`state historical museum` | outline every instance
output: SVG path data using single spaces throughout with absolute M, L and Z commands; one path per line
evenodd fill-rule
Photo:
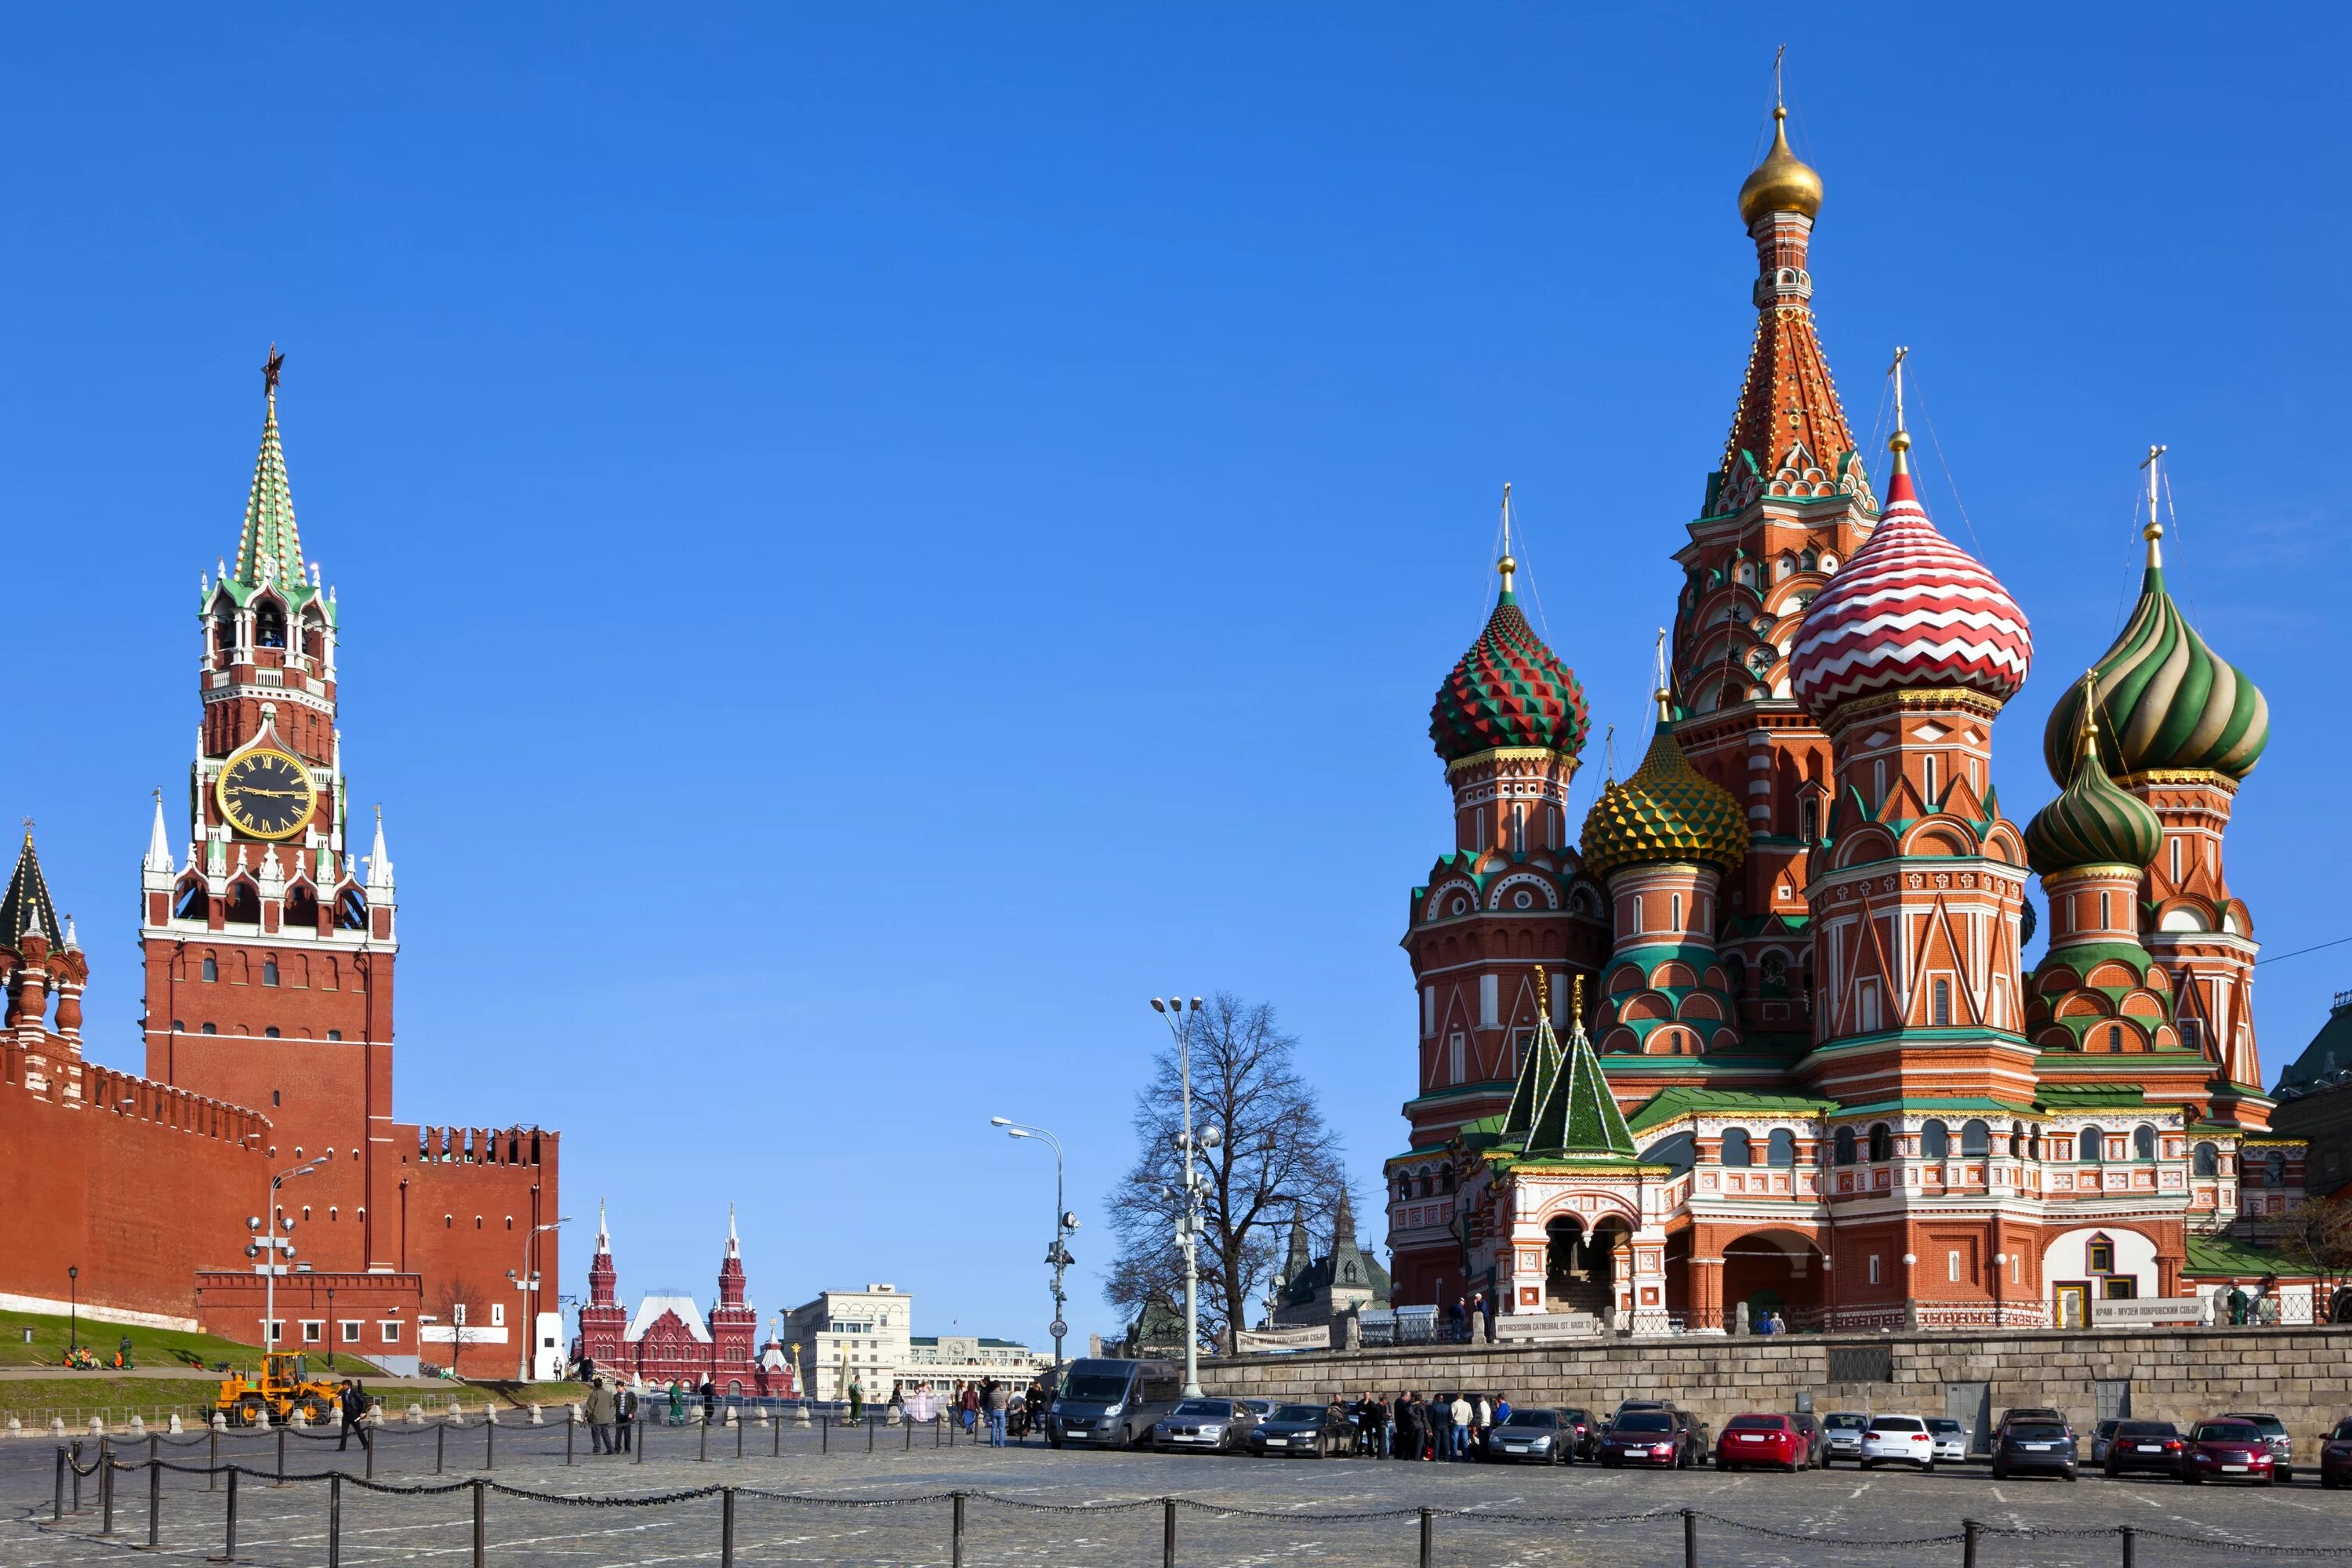
M 28 833 L 0 913 L 0 961 L 9 997 L 0 1083 L 0 1212 L 10 1215 L 13 1245 L 0 1251 L 0 1302 L 64 1311 L 70 1264 L 83 1307 L 254 1341 L 260 1337 L 265 1283 L 243 1259 L 249 1215 L 291 1220 L 297 1270 L 276 1284 L 278 1346 L 354 1352 L 399 1371 L 427 1363 L 483 1375 L 560 1367 L 557 1236 L 536 1229 L 557 1217 L 557 1134 L 538 1128 L 427 1126 L 396 1121 L 393 1088 L 397 916 L 394 874 L 381 819 L 353 821 L 339 724 L 336 596 L 303 557 L 280 441 L 273 353 L 259 451 L 234 561 L 205 579 L 197 608 L 199 726 L 184 811 L 158 800 L 142 871 L 145 1075 L 132 1078 L 83 1060 L 79 1002 L 89 972 L 70 921 L 60 928 Z M 275 1192 L 271 1178 L 309 1164 Z
M 1990 782 L 1995 721 L 2026 680 L 2033 651 L 2027 615 L 1989 570 L 1937 531 L 1912 485 L 1898 374 L 1889 458 L 1874 483 L 1816 338 L 1809 254 L 1823 187 L 1780 131 L 1739 194 L 1759 316 L 1729 436 L 1681 545 L 1653 740 L 1633 773 L 1606 782 L 1572 841 L 1569 791 L 1589 736 L 1581 688 L 1516 605 L 1507 542 L 1492 618 L 1439 690 L 1430 729 L 1454 796 L 1454 844 L 1412 896 L 1405 945 L 1419 989 L 1418 1084 L 1406 1151 L 1385 1162 L 1397 1300 L 1416 1305 L 1484 1289 L 1507 1314 L 1559 1314 L 1591 1328 L 1722 1331 L 1776 1313 L 1792 1328 L 2032 1326 L 2198 1312 L 2237 1283 L 2273 1296 L 2284 1321 L 2310 1320 L 2313 1285 L 2260 1246 L 2303 1192 L 2303 1142 L 2270 1135 L 2252 1013 L 2253 920 L 2224 878 L 2225 831 L 2270 721 L 2260 690 L 2202 641 L 2168 591 L 2150 452 L 2144 577 L 2129 625 L 2089 672 L 2070 672 L 2041 746 L 2055 795 L 2021 828 Z M 2050 926 L 2047 953 L 2027 970 L 2036 877 Z

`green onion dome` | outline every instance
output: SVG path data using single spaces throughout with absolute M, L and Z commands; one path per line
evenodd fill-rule
M 2041 876 L 2093 865 L 2117 865 L 2143 868 L 2154 861 L 2162 843 L 2162 826 L 2152 809 L 2111 781 L 2100 759 L 2095 720 L 2080 730 L 2073 776 L 2062 793 L 2033 816 L 2024 833 L 2029 864 Z M 2084 706 L 2078 687 L 2075 707 Z
M 1700 773 L 1689 762 L 1672 731 L 1666 695 L 1661 691 L 1659 724 L 1643 762 L 1629 779 L 1607 784 L 1584 820 L 1581 856 L 1588 871 L 1604 879 L 1621 868 L 1636 864 L 1700 863 L 1727 871 L 1746 858 L 1751 837 L 1743 811 L 1729 792 Z
M 1429 731 L 1438 754 L 1449 763 L 1497 748 L 1542 748 L 1574 755 L 1581 750 L 1589 726 L 1585 696 L 1574 674 L 1537 635 L 1516 603 L 1511 579 L 1517 564 L 1507 554 L 1497 564 L 1504 582 L 1498 602 L 1480 637 L 1455 665 L 1435 696 Z
M 2123 633 L 2093 668 L 2102 725 L 2110 740 L 2106 750 L 2121 775 L 2159 770 L 2203 770 L 2242 780 L 2253 768 L 2268 742 L 2269 713 L 2263 695 L 2243 673 L 2214 653 L 2189 624 L 2165 587 L 2158 531 L 2152 524 L 2142 595 Z M 2045 761 L 2054 782 L 2067 781 L 2086 701 L 2079 687 L 2060 700 L 2047 721 L 2043 740 Z

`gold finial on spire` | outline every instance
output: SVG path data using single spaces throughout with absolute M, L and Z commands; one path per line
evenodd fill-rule
M 2163 529 L 2158 518 L 2158 475 L 2160 459 L 2168 449 L 2168 446 L 2152 444 L 2146 458 L 2140 466 L 2147 474 L 2147 520 L 2143 530 L 2143 536 L 2147 544 L 2147 563 L 2149 568 L 2160 568 L 2162 564 L 2160 544 Z
M 1535 978 L 1538 1002 L 1539 1013 L 1548 1018 L 1549 1011 L 1549 994 L 1547 971 L 1539 963 L 1535 970 Z
M 264 368 L 266 397 L 274 403 L 274 395 L 280 382 L 282 365 L 285 356 L 272 342 Z
M 1673 718 L 1671 708 L 1671 687 L 1666 669 L 1665 644 L 1668 634 L 1666 628 L 1661 627 L 1656 630 L 1654 656 L 1654 682 L 1653 694 L 1657 705 L 1657 720 L 1662 728 L 1671 724 Z
M 2086 670 L 2082 681 L 2084 709 L 2079 738 L 2078 758 L 2083 755 L 2095 755 L 2098 731 L 2096 703 L 2095 669 Z
M 1908 353 L 1908 347 L 1897 345 L 1888 374 L 1892 379 L 1895 411 L 1895 426 L 1888 441 L 1889 449 L 1894 454 L 1895 471 L 1907 471 L 1907 452 L 1911 444 L 1904 411 L 1903 366 Z
M 1584 975 L 1580 973 L 1572 976 L 1571 1005 L 1572 1009 L 1571 1026 L 1572 1033 L 1582 1033 L 1584 1008 Z
M 1788 142 L 1785 130 L 1787 112 L 1783 97 L 1782 68 L 1786 49 L 1785 43 L 1776 49 L 1774 68 L 1774 139 L 1772 147 L 1742 185 L 1739 195 L 1739 207 L 1743 222 L 1751 227 L 1767 214 L 1786 211 L 1811 219 L 1818 216 L 1822 195 L 1822 183 L 1817 172 L 1796 157 Z
M 1501 594 L 1506 599 L 1514 596 L 1514 580 L 1517 563 L 1511 551 L 1511 484 L 1507 480 L 1504 486 L 1501 508 L 1502 539 L 1502 553 L 1496 567 L 1501 578 Z

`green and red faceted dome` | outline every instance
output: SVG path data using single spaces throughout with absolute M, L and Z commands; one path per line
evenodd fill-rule
M 1505 585 L 1483 633 L 1454 668 L 1437 692 L 1429 731 L 1438 754 L 1449 763 L 1501 748 L 1541 748 L 1574 755 L 1580 752 L 1590 724 L 1586 699 L 1575 676 L 1534 631 L 1516 602 L 1510 581 L 1517 563 L 1507 555 L 1499 564 Z

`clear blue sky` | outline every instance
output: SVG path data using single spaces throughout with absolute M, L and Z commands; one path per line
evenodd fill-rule
M 2002 574 L 2035 623 L 2037 672 L 1999 735 L 2004 804 L 2021 820 L 2048 795 L 2035 738 L 2051 700 L 2117 628 L 2137 579 L 2133 465 L 2151 439 L 2170 443 L 2181 515 L 2173 580 L 2207 636 L 2268 690 L 2275 734 L 2230 838 L 2232 879 L 2274 952 L 2352 934 L 2334 591 L 2347 534 L 2345 13 L 2304 10 L 1810 8 L 1802 28 L 1725 8 L 1074 6 L 411 8 L 368 22 L 315 9 L 18 11 L 5 26 L 0 495 L 10 521 L 11 744 L 0 752 L 0 810 L 37 816 L 52 884 L 92 952 L 91 1052 L 135 1066 L 134 890 L 152 787 L 180 788 L 194 731 L 196 575 L 231 548 L 257 442 L 264 348 L 289 351 L 282 421 L 304 541 L 340 590 L 348 765 L 359 801 L 384 803 L 404 905 L 398 1109 L 422 1121 L 538 1120 L 564 1131 L 565 1289 L 581 1291 L 596 1197 L 611 1196 L 625 1290 L 712 1288 L 730 1197 L 762 1310 L 877 1279 L 918 1292 L 919 1326 L 1041 1338 L 1050 1162 L 986 1128 L 999 1110 L 1060 1131 L 1080 1213 L 1075 1326 L 1108 1331 L 1100 1195 L 1127 1163 L 1129 1103 L 1160 1034 L 1148 994 L 1225 988 L 1280 1005 L 1369 1188 L 1413 1084 L 1403 898 L 1446 841 L 1446 792 L 1423 731 L 1431 692 L 1480 624 L 1498 487 L 1514 480 L 1547 634 L 1586 679 L 1598 721 L 1638 729 L 1650 641 L 1675 587 L 1669 560 L 1720 451 L 1754 318 L 1734 194 L 1766 132 L 1771 47 L 1787 35 L 1796 141 L 1829 187 L 1813 257 L 1822 331 L 1854 421 L 1871 428 L 1891 345 L 1912 345 L 1930 507 Z M 2270 1073 L 2298 1051 L 2352 970 L 2351 946 L 2264 968 L 2258 1001 Z

